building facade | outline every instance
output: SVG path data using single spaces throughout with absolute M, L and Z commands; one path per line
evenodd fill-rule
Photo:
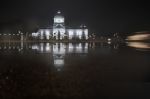
M 65 39 L 81 39 L 79 40 L 83 39 L 87 40 L 88 38 L 88 30 L 85 25 L 81 25 L 80 28 L 76 29 L 71 28 L 67 28 L 65 25 L 65 19 L 63 15 L 62 15 L 60 11 L 58 11 L 56 15 L 55 15 L 53 20 L 54 20 L 52 28 L 43 29 L 39 29 L 36 33 L 32 33 L 32 37 L 34 38 L 38 38 L 42 40 L 45 39 L 47 40 L 52 39 L 60 40 Z

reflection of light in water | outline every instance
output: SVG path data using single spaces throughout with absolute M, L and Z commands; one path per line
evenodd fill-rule
M 43 43 L 39 43 L 41 44 L 35 44 L 31 45 L 31 49 L 34 50 L 36 50 L 40 52 L 50 52 L 48 53 L 52 52 L 54 54 L 59 54 L 74 53 L 88 53 L 88 43 L 82 43 L 84 44 L 81 43 L 77 44 L 67 43 L 69 44 L 62 43 L 58 43 L 54 44 L 46 43 L 47 44 Z M 51 49 L 52 47 L 52 51 Z
M 76 46 L 76 51 L 77 53 L 81 53 L 82 52 L 82 48 L 83 48 L 80 42 L 79 45 Z
M 44 50 L 44 44 L 42 43 L 40 43 L 40 51 L 43 52 Z
M 46 51 L 50 51 L 50 44 L 48 43 L 46 43 Z
M 137 35 L 128 36 L 127 39 L 128 40 L 145 40 L 150 39 L 150 34 L 135 34 Z
M 54 59 L 54 65 L 59 67 L 60 66 L 64 65 L 64 60 L 62 59 Z
M 58 43 L 54 44 L 46 43 L 37 43 L 31 44 L 33 43 L 26 45 L 28 44 L 23 44 L 23 42 L 19 43 L 16 44 L 14 43 L 2 45 L 0 46 L 2 50 L 3 49 L 10 49 L 8 50 L 15 49 L 19 49 L 23 50 L 24 48 L 27 49 L 25 48 L 29 49 L 36 50 L 40 53 L 50 53 L 57 54 L 61 54 L 65 55 L 63 54 L 76 53 L 88 53 L 88 49 L 89 45 L 88 43 L 74 43 L 76 44 L 68 43 Z M 92 46 L 96 46 L 94 45 L 96 44 L 92 45 Z
M 95 48 L 95 43 L 93 42 L 91 43 L 89 43 L 89 47 L 91 48 Z M 88 43 L 86 43 L 85 48 L 86 49 L 88 49 Z
M 18 49 L 19 53 L 21 50 L 22 49 Z
M 88 43 L 86 43 L 82 44 L 82 43 L 72 45 L 74 44 L 70 43 L 69 42 L 68 49 L 68 53 L 87 53 L 88 51 Z
M 72 43 L 69 43 L 68 47 L 69 45 L 68 50 L 71 54 L 72 53 L 74 48 Z
M 32 49 L 35 50 L 39 50 L 38 45 L 32 45 Z
M 58 59 L 60 58 L 54 58 L 54 65 L 57 70 L 57 71 L 61 71 L 61 69 L 64 65 L 64 58 Z
M 21 49 L 23 49 L 23 42 L 21 42 Z
M 119 45 L 120 44 L 114 44 L 114 49 L 118 49 Z
M 85 53 L 88 53 L 88 43 L 85 43 L 84 50 Z M 95 44 L 95 43 L 94 42 L 94 44 Z M 94 46 L 95 48 L 95 45 Z
M 82 48 L 81 53 L 88 53 L 88 43 L 84 43 L 86 44 L 82 45 Z
M 150 47 L 150 43 L 138 42 L 130 42 L 126 45 L 131 47 L 138 48 L 149 49 Z
M 88 49 L 88 43 L 85 43 L 85 48 Z M 94 44 L 95 44 L 95 43 L 94 42 Z
M 109 42 L 106 43 L 111 44 L 110 40 Z
M 76 44 L 68 43 L 58 43 L 54 44 L 48 43 L 26 43 L 28 44 L 24 43 L 24 45 L 21 41 L 21 43 L 14 43 L 2 45 L 1 44 L 0 49 L 8 49 L 12 50 L 14 49 L 19 52 L 22 53 L 24 52 L 24 49 L 32 50 L 31 49 L 34 51 L 37 50 L 37 52 L 41 53 L 45 53 L 46 52 L 51 53 L 53 61 L 52 61 L 55 67 L 58 71 L 62 70 L 63 67 L 65 63 L 65 55 L 72 54 L 72 53 L 79 54 L 79 55 L 83 53 L 86 54 L 84 53 L 88 53 L 88 49 L 89 45 L 88 43 L 74 43 Z M 95 43 L 93 43 L 93 46 L 95 46 Z
M 47 44 L 41 43 L 39 44 L 33 44 L 31 48 L 33 49 L 31 50 L 36 50 L 42 53 L 45 52 L 50 52 L 50 43 L 45 43 Z
M 56 43 L 56 45 L 53 45 L 53 53 L 56 54 L 65 54 L 66 50 L 66 45 L 62 43 Z

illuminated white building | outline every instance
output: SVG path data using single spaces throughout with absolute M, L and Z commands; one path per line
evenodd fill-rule
M 32 37 L 34 38 L 38 38 L 42 40 L 44 39 L 48 40 L 52 38 L 58 40 L 65 39 L 65 36 L 67 39 L 71 39 L 70 40 L 75 38 L 78 39 L 88 39 L 88 29 L 85 27 L 87 26 L 81 25 L 79 29 L 66 28 L 65 23 L 65 19 L 63 15 L 62 15 L 60 11 L 58 11 L 56 15 L 54 17 L 54 22 L 52 28 L 44 29 L 39 29 L 37 33 L 32 33 Z

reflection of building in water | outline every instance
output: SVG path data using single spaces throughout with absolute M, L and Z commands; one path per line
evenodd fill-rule
M 117 43 L 116 43 L 112 46 L 114 46 L 114 49 L 118 49 L 119 48 L 119 44 Z
M 35 50 L 40 53 L 48 53 L 59 54 L 66 55 L 64 54 L 75 53 L 88 53 L 88 43 L 80 43 L 74 44 L 70 43 L 64 44 L 66 43 L 57 43 L 53 44 L 47 43 L 40 43 L 38 44 L 32 44 L 31 46 L 32 50 Z
M 22 49 L 23 51 L 23 46 L 24 46 L 23 42 L 19 43 L 9 43 L 5 42 L 7 43 L 0 43 L 0 51 L 11 51 L 9 50 L 14 51 L 19 51 L 19 53 Z
M 58 71 L 61 70 L 61 69 L 64 65 L 64 60 L 65 56 L 64 58 L 66 52 L 66 48 L 65 44 L 59 43 L 57 43 L 53 45 L 52 53 L 53 55 L 53 59 L 54 63 L 53 61 L 55 67 L 56 67 Z
M 64 66 L 65 62 L 65 57 L 66 55 L 75 53 L 78 54 L 84 54 L 88 53 L 88 43 L 80 43 L 76 44 L 68 43 L 67 44 L 63 43 L 57 43 L 53 44 L 45 43 L 41 43 L 39 44 L 32 44 L 32 49 L 38 51 L 40 53 L 50 53 L 52 54 L 53 62 L 54 66 L 59 70 Z
M 67 55 L 71 56 L 75 54 L 78 55 L 83 55 L 88 53 L 88 43 L 74 43 L 76 44 L 70 43 L 57 43 L 53 44 L 47 43 L 24 43 L 26 44 L 20 43 L 4 43 L 0 44 L 0 51 L 10 51 L 11 52 L 15 51 L 20 52 L 22 49 L 22 51 L 26 51 L 26 48 L 29 52 L 30 49 L 35 52 L 38 53 L 43 53 L 50 54 L 53 62 L 52 62 L 57 69 L 59 70 L 64 66 L 65 62 L 65 56 Z
M 52 28 L 49 28 L 39 29 L 37 33 L 32 33 L 32 37 L 35 38 L 42 39 L 40 40 L 47 39 L 45 40 L 54 39 L 58 39 L 56 40 L 68 38 L 69 39 L 75 39 L 73 38 L 82 39 L 88 39 L 88 30 L 85 25 L 81 25 L 80 28 L 76 29 L 71 28 L 67 28 L 65 25 L 65 19 L 63 15 L 62 15 L 60 11 L 58 11 L 56 15 L 54 17 L 54 22 Z
M 52 47 L 50 44 L 51 43 L 40 43 L 38 44 L 31 44 L 31 49 L 34 50 L 38 51 L 40 53 L 50 53 L 52 50 L 51 46 Z

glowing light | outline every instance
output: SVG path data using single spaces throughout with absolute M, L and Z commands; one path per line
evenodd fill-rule
M 82 35 L 82 31 L 83 30 L 80 29 L 76 30 L 76 35 Z
M 108 37 L 108 41 L 111 41 L 110 37 L 109 39 Z
M 138 42 L 130 42 L 126 45 L 128 46 L 136 48 L 140 48 L 149 49 L 150 47 L 150 43 Z
M 60 14 L 62 12 L 59 11 L 56 13 Z
M 49 40 L 50 32 L 49 30 L 46 30 L 46 39 Z
M 73 29 L 69 29 L 68 31 L 69 37 L 69 39 L 72 39 L 74 35 L 74 30 Z
M 64 18 L 55 18 L 54 21 L 56 23 L 63 23 L 64 22 Z
M 33 38 L 34 37 L 38 37 L 38 33 L 32 33 Z
M 60 16 L 61 12 L 59 11 L 57 12 L 59 15 L 54 16 L 54 23 L 64 23 L 64 18 L 61 14 Z
M 150 39 L 150 34 L 135 34 L 137 35 L 129 36 L 126 38 L 129 40 L 143 40 Z

